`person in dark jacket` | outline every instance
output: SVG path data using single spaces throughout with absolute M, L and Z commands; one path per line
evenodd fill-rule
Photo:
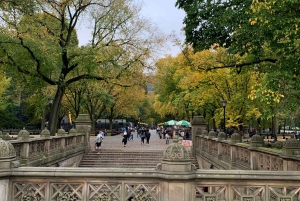
M 149 145 L 150 138 L 151 134 L 150 133 L 149 128 L 147 128 L 145 133 L 146 137 L 146 144 Z
M 141 144 L 142 146 L 144 144 L 144 140 L 146 136 L 146 129 L 145 128 L 141 128 L 140 130 Z
M 122 142 L 124 145 L 125 148 L 126 146 L 128 138 L 127 135 L 128 135 L 126 129 L 123 133 L 123 137 Z

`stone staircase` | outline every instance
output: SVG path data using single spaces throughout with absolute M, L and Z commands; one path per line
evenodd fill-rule
M 149 150 L 145 151 L 135 150 L 126 151 L 122 150 L 106 149 L 102 149 L 100 154 L 97 154 L 97 152 L 90 152 L 84 155 L 78 167 L 99 167 L 103 168 L 104 167 L 127 168 L 155 168 L 159 162 L 160 163 L 163 156 L 163 150 Z M 198 169 L 199 167 L 196 158 L 194 158 L 190 155 L 193 165 L 194 163 Z

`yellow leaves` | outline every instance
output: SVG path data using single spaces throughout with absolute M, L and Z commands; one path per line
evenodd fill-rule
M 255 25 L 257 22 L 257 18 L 253 19 L 249 19 L 249 21 L 251 25 Z

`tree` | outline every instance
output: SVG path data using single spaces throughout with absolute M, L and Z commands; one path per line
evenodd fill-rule
M 111 81 L 118 85 L 122 85 L 117 78 L 122 74 L 128 75 L 136 70 L 146 67 L 146 61 L 149 57 L 153 48 L 157 46 L 161 41 L 160 32 L 154 32 L 150 23 L 146 20 L 138 17 L 139 7 L 133 5 L 130 0 L 110 0 L 106 1 L 90 0 L 63 1 L 57 0 L 50 1 L 44 0 L 33 0 L 24 2 L 16 0 L 6 1 L 0 3 L 1 12 L 0 43 L 0 63 L 2 67 L 8 69 L 17 75 L 25 75 L 25 79 L 38 80 L 43 83 L 57 87 L 56 90 L 50 120 L 52 122 L 50 130 L 52 135 L 55 133 L 58 116 L 61 106 L 61 102 L 67 87 L 72 84 L 84 79 L 102 80 L 107 82 Z M 76 29 L 80 20 L 84 20 L 88 16 L 92 27 L 91 43 L 86 46 L 78 47 L 78 42 L 76 34 Z M 118 73 L 111 75 L 109 71 L 113 68 L 118 69 Z

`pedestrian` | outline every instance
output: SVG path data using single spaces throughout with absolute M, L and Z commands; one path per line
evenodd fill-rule
M 100 148 L 104 138 L 103 134 L 104 135 L 102 131 L 100 130 L 95 140 L 95 150 L 98 150 L 97 154 L 100 154 Z
M 150 128 L 147 128 L 145 133 L 146 137 L 146 144 L 149 145 L 150 136 L 151 136 L 149 129 Z
M 170 136 L 167 132 L 166 134 L 165 136 L 166 142 L 166 144 L 169 144 L 169 140 Z
M 140 133 L 141 141 L 141 145 L 145 143 L 144 142 L 146 135 L 146 129 L 144 128 L 142 128 Z
M 139 126 L 136 130 L 137 134 L 137 138 L 139 138 L 141 130 L 141 128 Z
M 131 128 L 130 130 L 130 136 L 129 140 L 132 140 L 133 142 L 133 132 L 134 132 Z
M 123 133 L 123 137 L 122 142 L 124 145 L 125 148 L 127 143 L 128 137 L 127 136 L 127 132 L 126 129 Z
M 127 135 L 128 141 L 130 141 L 131 133 L 131 132 L 130 128 L 126 128 Z

